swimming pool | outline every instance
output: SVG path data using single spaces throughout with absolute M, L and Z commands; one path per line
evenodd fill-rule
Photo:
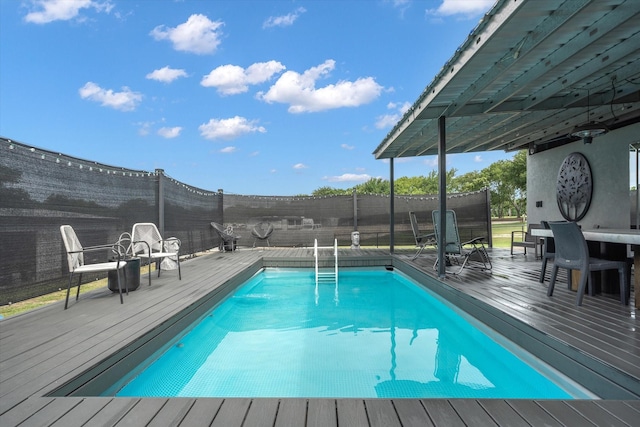
M 107 394 L 121 396 L 152 397 L 384 397 L 517 398 L 540 399 L 594 398 L 591 394 L 543 363 L 444 302 L 400 273 L 380 269 L 342 269 L 339 276 L 339 285 L 320 284 L 316 295 L 313 270 L 264 269 L 203 317 L 199 323 L 174 339 L 156 355 L 144 362 Z

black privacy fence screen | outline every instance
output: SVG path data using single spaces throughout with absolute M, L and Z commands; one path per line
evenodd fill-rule
M 33 147 L 0 136 L 0 275 L 0 306 L 54 291 L 67 286 L 68 270 L 65 252 L 60 233 L 60 225 L 72 225 L 83 247 L 116 242 L 123 232 L 130 232 L 134 223 L 151 222 L 157 225 L 163 237 L 178 237 L 181 241 L 180 256 L 191 256 L 220 246 L 220 239 L 210 222 L 217 222 L 237 236 L 239 248 L 271 246 L 290 247 L 311 247 L 317 238 L 320 245 L 329 246 L 336 238 L 341 246 L 351 245 L 351 232 L 359 231 L 361 246 L 389 247 L 390 243 L 390 197 L 385 195 L 354 194 L 347 196 L 307 197 L 238 195 L 200 189 L 170 178 L 160 169 L 150 172 L 107 165 Z M 456 211 L 461 239 L 490 235 L 490 210 L 488 189 L 479 192 L 448 195 L 447 207 Z M 395 246 L 414 245 L 409 219 L 409 211 L 415 211 L 423 233 L 432 231 L 431 211 L 438 208 L 438 196 L 394 196 L 394 242 Z M 106 261 L 107 253 L 98 253 L 87 262 Z M 267 239 L 257 238 L 267 231 L 271 232 Z M 100 278 L 93 275 L 82 280 L 90 281 Z

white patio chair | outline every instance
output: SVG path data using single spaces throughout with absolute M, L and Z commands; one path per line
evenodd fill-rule
M 60 228 L 62 239 L 66 249 L 69 272 L 69 280 L 64 309 L 67 310 L 72 278 L 74 274 L 78 275 L 78 286 L 76 297 L 76 301 L 78 300 L 82 277 L 82 273 L 104 272 L 120 270 L 126 266 L 126 262 L 122 260 L 126 251 L 126 249 L 117 243 L 86 247 L 82 246 L 73 228 L 69 225 L 62 225 Z M 117 261 L 107 262 L 89 264 L 85 264 L 84 253 L 98 251 L 111 252 Z M 116 274 L 121 305 L 123 303 L 122 288 L 120 281 L 120 273 Z M 124 278 L 126 292 L 128 295 L 128 289 L 125 273 Z
M 163 239 L 154 223 L 137 223 L 133 225 L 131 236 L 132 242 L 132 255 L 136 257 L 148 259 L 149 265 L 149 287 L 151 284 L 151 263 L 154 261 L 160 261 L 164 258 L 169 257 L 177 262 L 179 277 L 181 281 L 181 273 L 179 255 L 179 250 L 181 243 L 179 239 L 175 238 Z M 177 251 L 167 251 L 167 242 L 177 243 Z M 158 277 L 160 276 L 161 270 L 161 263 L 157 262 Z

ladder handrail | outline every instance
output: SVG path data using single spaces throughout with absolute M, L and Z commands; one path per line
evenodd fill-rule
M 328 249 L 332 248 L 331 246 L 319 247 L 318 244 L 317 239 L 314 239 L 314 248 L 315 270 L 315 301 L 317 306 L 319 298 L 319 291 L 318 287 L 320 274 L 319 271 L 319 260 L 318 249 Z M 338 296 L 338 270 L 339 266 L 338 257 L 338 248 L 337 237 L 334 241 L 333 251 L 334 259 L 334 269 L 333 276 L 335 284 L 334 295 L 334 300 L 337 305 L 339 301 Z M 323 273 L 323 277 L 330 277 L 332 273 Z

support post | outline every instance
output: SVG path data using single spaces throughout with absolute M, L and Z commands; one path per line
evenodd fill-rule
M 165 217 L 164 194 L 164 169 L 156 169 L 155 171 L 158 181 L 158 198 L 157 202 L 158 212 L 158 228 L 161 235 L 164 236 L 165 234 Z
M 393 254 L 394 252 L 395 228 L 395 206 L 394 171 L 394 160 L 393 156 L 390 160 L 390 234 L 389 232 L 390 240 L 390 253 Z
M 446 185 L 446 126 L 446 120 L 445 116 L 440 116 L 438 120 L 439 143 L 438 150 L 439 195 L 439 221 L 440 227 L 437 245 L 438 245 L 438 276 L 442 278 L 446 276 L 446 266 L 445 255 L 447 230 L 446 221 L 446 198 L 447 194 Z

